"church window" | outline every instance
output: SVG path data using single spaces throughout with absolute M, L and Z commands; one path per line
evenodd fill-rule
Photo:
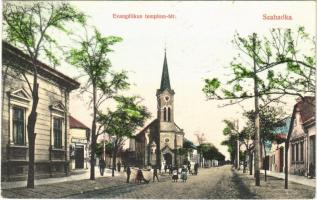
M 169 97 L 167 95 L 165 98 L 166 101 L 169 101 Z
M 170 123 L 171 119 L 171 108 L 169 106 L 168 111 L 168 120 Z
M 166 137 L 165 142 L 168 143 L 169 141 L 168 137 L 167 139 Z
M 168 120 L 166 119 L 167 117 L 167 111 L 165 106 L 164 110 L 164 114 L 163 118 L 164 116 L 164 121 Z

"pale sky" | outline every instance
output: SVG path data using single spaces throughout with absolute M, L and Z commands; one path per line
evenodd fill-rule
M 143 104 L 147 106 L 152 114 L 152 119 L 156 118 L 156 90 L 160 85 L 164 54 L 165 43 L 167 48 L 167 57 L 171 86 L 175 93 L 175 122 L 185 131 L 185 137 L 196 143 L 194 133 L 204 133 L 208 141 L 214 144 L 229 159 L 227 147 L 219 144 L 226 138 L 221 134 L 224 127 L 222 120 L 238 118 L 243 122 L 242 115 L 243 111 L 239 105 L 220 108 L 216 107 L 226 102 L 216 101 L 207 101 L 202 91 L 204 78 L 217 77 L 221 79 L 225 78 L 224 74 L 228 74 L 225 68 L 239 51 L 231 44 L 235 31 L 244 36 L 257 32 L 260 36 L 267 34 L 270 28 L 296 28 L 303 25 L 309 33 L 315 35 L 315 2 L 289 2 L 285 1 L 279 2 L 268 1 L 264 2 L 177 2 L 139 2 L 78 1 L 70 3 L 91 17 L 89 23 L 98 28 L 103 35 L 114 35 L 122 37 L 124 41 L 114 46 L 115 52 L 110 55 L 114 70 L 128 70 L 130 81 L 135 84 L 128 93 L 139 95 L 144 98 Z M 70 111 L 72 115 L 90 127 L 91 123 L 91 111 L 88 106 L 78 95 L 78 90 L 71 94 Z M 114 19 L 112 14 L 174 14 L 176 19 Z M 294 20 L 286 21 L 269 21 L 261 19 L 263 14 L 274 15 L 290 14 Z M 74 78 L 78 74 L 77 69 L 62 66 L 57 69 Z M 253 101 L 244 102 L 247 109 L 253 107 Z M 287 112 L 290 112 L 292 105 L 285 106 Z M 295 102 L 292 96 L 290 101 Z

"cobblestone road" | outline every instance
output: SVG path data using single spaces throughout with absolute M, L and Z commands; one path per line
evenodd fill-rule
M 189 177 L 186 183 L 180 182 L 175 183 L 168 177 L 163 178 L 162 182 L 151 182 L 147 184 L 138 185 L 134 183 L 119 186 L 110 190 L 106 189 L 68 197 L 71 198 L 174 198 L 172 199 L 181 198 L 255 198 L 256 196 L 251 193 L 240 181 L 239 177 L 235 175 L 231 169 L 230 165 L 221 167 L 205 169 L 201 169 L 197 176 L 189 176 Z

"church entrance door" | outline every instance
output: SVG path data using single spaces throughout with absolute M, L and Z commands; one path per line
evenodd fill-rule
M 166 165 L 170 166 L 168 165 L 172 165 L 172 155 L 170 153 L 167 153 L 163 154 L 164 159 L 166 164 Z

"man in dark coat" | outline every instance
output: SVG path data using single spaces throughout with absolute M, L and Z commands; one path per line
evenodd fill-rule
M 127 166 L 126 170 L 127 176 L 127 183 L 129 183 L 130 175 L 131 175 L 131 171 L 130 166 Z
M 199 174 L 198 173 L 198 164 L 197 162 L 194 166 L 195 175 Z
M 105 161 L 103 159 L 102 157 L 99 162 L 100 173 L 102 177 L 104 174 L 104 170 L 106 166 Z
M 121 164 L 120 160 L 117 164 L 118 172 L 122 171 L 121 170 Z
M 158 175 L 158 171 L 156 166 L 154 166 L 153 171 L 153 183 L 155 179 L 156 176 L 158 182 L 159 182 Z

